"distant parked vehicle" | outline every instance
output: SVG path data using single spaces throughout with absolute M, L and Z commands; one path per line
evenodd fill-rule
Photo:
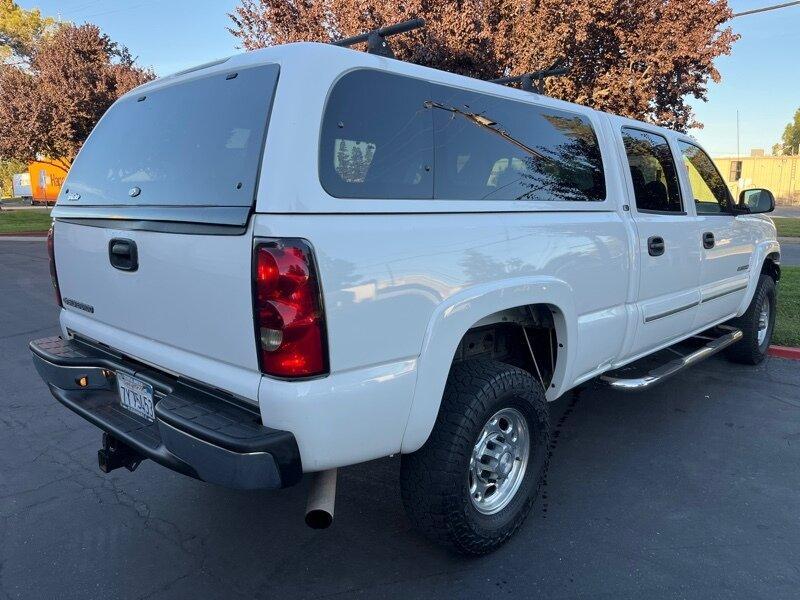
M 736 362 L 755 365 L 766 356 L 775 319 L 781 252 L 771 218 L 775 198 L 766 190 L 747 190 L 735 201 L 711 160 L 693 138 L 673 131 L 505 86 L 330 45 L 300 43 L 247 53 L 144 85 L 121 98 L 103 117 L 78 156 L 58 200 L 48 244 L 62 335 L 31 342 L 36 367 L 57 400 L 105 432 L 98 457 L 101 469 L 136 468 L 146 457 L 188 476 L 233 488 L 283 488 L 314 472 L 307 520 L 313 527 L 330 524 L 336 468 L 401 453 L 401 492 L 408 515 L 419 531 L 464 553 L 483 554 L 500 546 L 519 529 L 543 484 L 551 438 L 547 403 L 596 376 L 617 390 L 640 391 L 723 349 Z M 635 362 L 650 355 L 657 367 Z M 620 371 L 636 364 L 642 373 Z
M 20 173 L 12 175 L 12 197 L 30 201 L 32 198 L 32 189 L 31 184 L 30 175 L 27 171 L 26 173 Z

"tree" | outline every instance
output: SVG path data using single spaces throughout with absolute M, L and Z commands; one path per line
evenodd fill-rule
M 800 108 L 798 108 L 794 115 L 793 120 L 786 126 L 782 135 L 781 142 L 773 147 L 773 154 L 793 155 L 800 153 Z
M 367 170 L 367 165 L 365 165 L 364 154 L 359 143 L 354 143 L 351 148 L 350 155 L 350 163 L 352 171 L 352 178 L 348 181 L 355 182 L 363 182 L 365 178 Z
M 43 17 L 40 11 L 35 9 L 29 11 L 21 8 L 12 0 L 0 0 L 0 62 L 24 62 L 30 59 L 35 48 L 47 31 L 51 29 L 55 23 L 53 19 L 47 17 Z
M 22 65 L 26 64 L 30 59 L 34 49 L 46 32 L 52 28 L 54 21 L 41 15 L 39 10 L 24 10 L 11 0 L 0 0 L 0 63 Z M 0 195 L 10 195 L 12 190 L 12 176 L 27 169 L 25 164 L 17 160 L 0 158 Z
M 6 160 L 0 159 L 0 197 L 12 195 L 13 183 L 13 175 L 19 173 L 27 171 L 27 165 L 19 161 L 11 160 Z
M 246 50 L 301 40 L 325 42 L 414 17 L 425 17 L 427 28 L 392 38 L 393 49 L 399 59 L 484 79 L 530 72 L 563 60 L 570 69 L 568 76 L 548 79 L 546 90 L 549 95 L 682 130 L 699 125 L 685 100 L 688 95 L 705 101 L 708 81 L 721 79 L 712 61 L 721 54 L 727 54 L 737 37 L 724 23 L 733 15 L 725 0 L 637 0 L 527 0 L 409 0 L 403 3 L 350 0 L 240 0 L 229 29 Z
M 338 143 L 336 160 L 337 160 L 336 170 L 344 181 L 352 182 L 352 171 L 349 158 L 344 140 L 339 140 Z
M 153 78 L 153 72 L 137 67 L 129 51 L 113 42 L 94 25 L 87 24 L 80 26 L 64 24 L 45 37 L 34 51 L 29 66 L 0 65 L 0 156 L 28 162 L 43 156 L 66 169 L 100 117 L 117 98 L 134 87 Z

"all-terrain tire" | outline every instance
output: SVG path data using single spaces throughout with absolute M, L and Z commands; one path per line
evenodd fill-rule
M 542 485 L 549 458 L 550 428 L 547 403 L 541 383 L 525 371 L 504 363 L 488 360 L 468 360 L 452 366 L 436 422 L 429 439 L 418 451 L 403 456 L 401 462 L 401 492 L 407 515 L 417 530 L 436 542 L 448 545 L 462 554 L 481 555 L 495 550 L 509 539 L 520 527 L 529 513 Z M 530 447 L 526 469 L 518 488 L 505 507 L 494 514 L 483 514 L 473 505 L 469 484 L 470 462 L 475 445 L 487 421 L 499 411 L 506 408 L 514 409 L 523 416 L 528 427 Z
M 773 277 L 761 273 L 754 296 L 746 312 L 741 316 L 730 321 L 730 325 L 741 329 L 744 335 L 741 340 L 726 350 L 726 356 L 733 362 L 750 365 L 756 365 L 762 362 L 766 355 L 770 344 L 776 316 L 777 294 L 777 288 Z M 760 344 L 758 339 L 760 319 L 764 305 L 768 306 L 769 313 L 766 334 Z

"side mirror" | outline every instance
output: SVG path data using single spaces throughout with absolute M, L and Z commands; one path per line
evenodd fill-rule
M 751 214 L 755 214 L 772 212 L 775 207 L 775 202 L 773 194 L 769 190 L 760 188 L 744 190 L 740 193 L 738 204 L 739 208 L 746 209 Z

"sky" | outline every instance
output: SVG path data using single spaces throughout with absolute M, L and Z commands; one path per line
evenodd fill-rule
M 735 18 L 730 24 L 742 37 L 734 44 L 731 55 L 720 57 L 716 64 L 722 76 L 721 83 L 710 83 L 707 102 L 690 100 L 698 119 L 705 127 L 691 132 L 713 155 L 735 155 L 737 151 L 736 115 L 739 111 L 739 146 L 741 154 L 747 155 L 752 148 L 762 148 L 769 152 L 800 105 L 800 5 L 774 11 Z M 90 21 L 96 24 L 113 39 L 129 47 L 142 65 L 153 67 L 158 75 L 166 75 L 184 68 L 240 52 L 236 40 L 225 28 L 231 23 L 227 15 L 239 4 L 238 0 L 16 0 L 25 8 L 40 8 L 43 13 L 78 23 Z M 786 0 L 728 0 L 735 13 L 780 2 Z

